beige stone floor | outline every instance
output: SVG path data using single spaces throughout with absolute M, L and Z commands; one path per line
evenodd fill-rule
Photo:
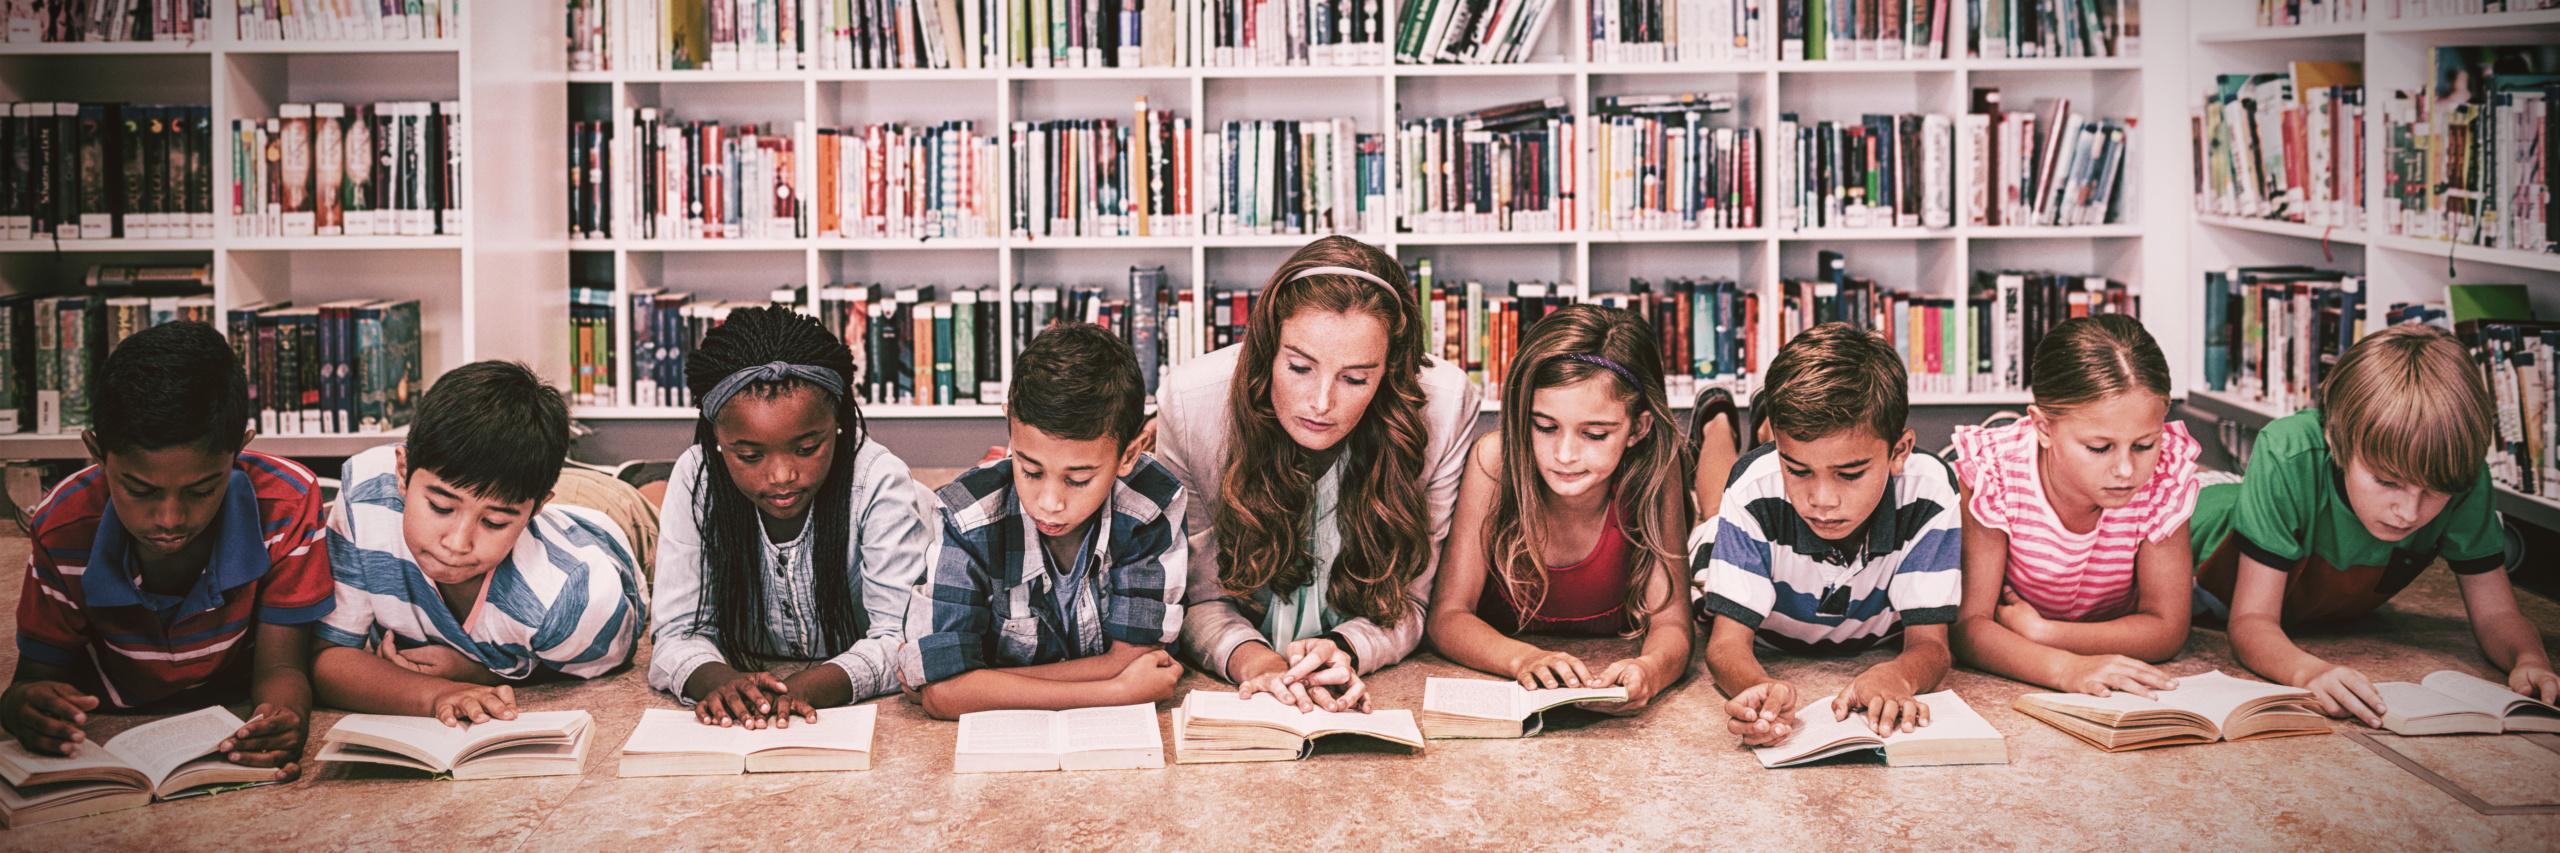
M 1514 741 L 1434 741 L 1422 756 L 1328 744 L 1306 762 L 1107 772 L 955 776 L 949 768 L 955 729 L 894 698 L 883 702 L 874 770 L 850 773 L 618 780 L 613 753 L 646 707 L 668 707 L 636 666 L 604 680 L 519 691 L 529 709 L 589 709 L 601 723 L 595 756 L 583 776 L 475 782 L 423 781 L 389 770 L 324 763 L 297 782 L 0 832 L 0 848 L 23 850 L 433 850 L 1134 849 L 1644 849 L 1714 847 L 1771 850 L 2414 850 L 2531 851 L 2560 849 L 2560 816 L 2483 817 L 2343 737 L 2331 735 L 2107 755 L 2006 708 L 2027 686 L 1961 670 L 1947 682 L 2008 736 L 2009 765 L 1895 769 L 1866 761 L 1764 771 L 1724 733 L 1721 697 L 1700 671 L 1641 717 L 1565 719 L 1540 738 Z M 2305 638 L 2308 649 L 2384 679 L 2414 680 L 2440 667 L 2484 671 L 2450 575 L 2436 568 L 2356 635 Z M 2496 804 L 2560 803 L 2560 755 L 2510 736 L 2396 742 Z M 1372 682 L 1383 707 L 1417 707 L 1424 679 L 1463 671 L 1427 654 L 1378 674 Z M 1841 687 L 1882 652 L 1840 661 L 1771 660 L 1774 670 L 1820 697 Z M 2240 671 L 2221 632 L 2199 630 L 2171 672 Z M 2530 595 L 2524 606 L 2550 643 L 2560 631 L 2560 606 Z M 23 561 L 24 539 L 0 539 L 0 566 Z M 1623 642 L 1579 643 L 1596 659 L 1622 655 Z M 136 721 L 108 717 L 92 734 L 108 736 Z M 311 733 L 317 738 L 340 715 L 322 711 Z M 1216 687 L 1195 673 L 1183 687 Z

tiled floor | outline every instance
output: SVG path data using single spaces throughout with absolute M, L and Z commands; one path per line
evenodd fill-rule
M 475 782 L 418 781 L 393 771 L 325 764 L 293 783 L 0 832 L 0 848 L 27 850 L 601 850 L 863 848 L 902 849 L 1594 849 L 1704 847 L 1793 851 L 2012 848 L 2039 850 L 2418 850 L 2529 851 L 2560 849 L 2560 816 L 2484 817 L 2339 735 L 2105 755 L 2006 707 L 2029 687 L 1968 671 L 1947 681 L 2009 737 L 2009 765 L 1892 769 L 1870 760 L 1764 771 L 1722 731 L 1721 697 L 1700 671 L 1641 717 L 1565 719 L 1539 738 L 1515 741 L 1434 741 L 1423 756 L 1331 745 L 1298 764 L 1175 766 L 1163 770 L 959 776 L 949 770 L 955 729 L 894 698 L 883 702 L 874 770 L 852 773 L 622 780 L 614 777 L 614 752 L 644 708 L 673 706 L 647 689 L 638 666 L 602 681 L 519 691 L 530 709 L 590 709 L 600 721 L 597 754 L 582 777 Z M 2412 680 L 2441 667 L 2484 672 L 2450 575 L 2437 568 L 2354 635 L 2305 638 L 2306 648 L 2384 679 Z M 2560 803 L 2560 755 L 2515 737 L 2386 739 L 2497 804 Z M 1425 677 L 1463 671 L 1426 654 L 1373 678 L 1383 707 L 1417 707 Z M 1817 697 L 1836 690 L 1883 652 L 1848 660 L 1770 662 Z M 2222 632 L 2198 630 L 2172 673 L 2238 669 Z M 2550 643 L 2560 631 L 2560 606 L 2533 596 L 2524 605 Z M 0 540 L 0 565 L 23 561 L 24 539 Z M 1594 658 L 1617 657 L 1623 642 L 1577 643 Z M 106 737 L 136 721 L 109 717 L 92 734 Z M 1218 684 L 1194 673 L 1183 686 L 1216 689 Z M 338 715 L 320 712 L 313 742 Z M 14 613 L 15 583 L 0 589 Z

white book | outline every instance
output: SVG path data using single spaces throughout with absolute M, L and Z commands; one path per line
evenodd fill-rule
M 1929 709 L 1929 725 L 1878 736 L 1862 714 L 1852 713 L 1846 719 L 1834 720 L 1833 697 L 1822 697 L 1796 711 L 1800 727 L 1786 741 L 1752 750 L 1764 768 L 1789 767 L 1868 749 L 1882 755 L 1889 766 L 1915 766 L 1957 764 L 2008 764 L 2005 737 L 1952 691 L 1941 691 L 1916 697 Z
M 1953 141 L 1953 124 L 1950 117 L 1942 114 L 1930 114 L 1923 117 L 1921 146 L 1922 152 L 1922 171 L 1921 226 L 1929 228 L 1946 228 L 1952 225 L 1952 201 L 1950 149 Z
M 11 828 L 116 810 L 239 787 L 272 784 L 275 770 L 236 764 L 223 759 L 217 748 L 245 724 L 223 707 L 215 706 L 135 727 L 101 744 L 85 742 L 69 745 L 65 757 L 34 753 L 12 738 L 0 745 L 0 825 Z
M 953 770 L 961 773 L 1162 768 L 1165 764 L 1164 745 L 1154 706 L 1150 703 L 1058 711 L 983 711 L 960 716 Z
M 1602 702 L 1623 702 L 1629 697 L 1624 687 L 1528 689 L 1511 680 L 1428 678 L 1420 723 L 1429 738 L 1526 738 L 1543 731 L 1543 712 L 1563 705 Z
M 2515 692 L 2503 686 L 2465 673 L 2442 670 L 2427 674 L 2419 683 L 2383 682 L 2374 685 L 2388 711 L 2382 719 L 2385 728 L 2400 735 L 2426 735 L 2459 733 L 2560 732 L 2560 708 Z
M 463 779 L 488 779 L 582 774 L 594 728 L 593 719 L 587 711 L 521 713 L 517 719 L 447 725 L 431 717 L 355 714 L 341 719 L 328 733 L 318 760 L 385 764 Z
M 620 777 L 727 775 L 744 773 L 857 771 L 871 768 L 878 705 L 855 705 L 820 709 L 816 723 L 795 719 L 789 726 L 758 729 L 709 725 L 698 722 L 690 710 L 648 709 L 623 748 L 617 773 Z
M 1265 693 L 1241 700 L 1234 691 L 1192 691 L 1173 715 L 1177 763 L 1212 763 L 1297 760 L 1309 756 L 1316 739 L 1336 735 L 1364 736 L 1420 751 L 1425 744 L 1412 712 L 1404 709 L 1358 712 L 1300 711 Z

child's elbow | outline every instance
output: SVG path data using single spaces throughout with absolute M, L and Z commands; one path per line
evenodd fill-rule
M 927 715 L 934 719 L 948 721 L 956 720 L 964 711 L 953 706 L 946 683 L 928 684 L 918 692 L 919 703 Z

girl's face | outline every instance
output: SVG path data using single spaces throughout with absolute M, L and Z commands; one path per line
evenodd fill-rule
M 2123 393 L 2051 418 L 2040 409 L 2035 409 L 2034 421 L 2044 453 L 2041 473 L 2051 494 L 2064 500 L 2090 503 L 2104 510 L 2127 506 L 2141 487 L 2151 480 L 2158 466 L 2168 402 L 2148 393 Z
M 1626 450 L 1645 436 L 1650 426 L 1648 416 L 1631 412 L 1629 402 L 1618 397 L 1615 378 L 1596 374 L 1577 383 L 1534 390 L 1529 418 L 1533 456 L 1545 485 L 1559 498 L 1572 498 L 1605 490 Z
M 719 454 L 735 487 L 769 518 L 793 520 L 805 513 L 831 468 L 839 429 L 833 402 L 823 391 L 796 383 L 781 393 L 763 397 L 744 392 L 730 399 L 712 421 Z
M 1310 451 L 1325 451 L 1341 441 L 1360 421 L 1378 389 L 1388 349 L 1388 331 L 1384 322 L 1369 314 L 1308 309 L 1284 320 L 1280 333 L 1280 346 L 1272 367 L 1271 404 L 1283 428 L 1298 445 Z

